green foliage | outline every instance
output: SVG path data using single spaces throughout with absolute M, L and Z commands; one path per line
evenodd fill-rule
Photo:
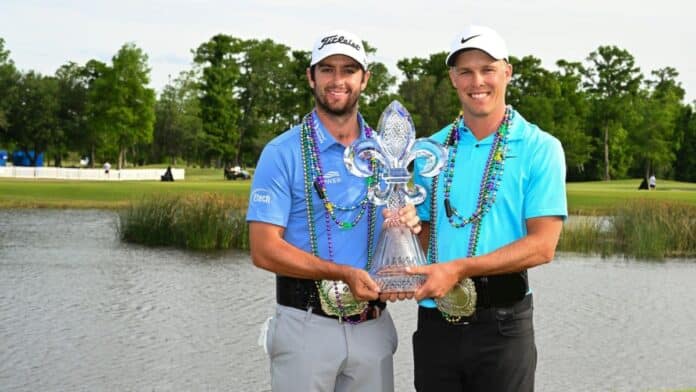
M 220 167 L 230 162 L 252 167 L 264 145 L 276 135 L 299 122 L 315 103 L 305 75 L 310 59 L 309 51 L 292 51 L 286 46 L 271 40 L 241 39 L 219 33 L 193 51 L 194 68 L 183 72 L 160 92 L 159 101 L 146 86 L 150 78 L 146 54 L 131 43 L 123 46 L 108 65 L 92 59 L 83 65 L 67 62 L 50 79 L 33 73 L 18 73 L 0 37 L 0 137 L 3 148 L 43 149 L 60 166 L 64 157 L 90 155 L 90 163 L 117 160 L 121 168 L 128 159 L 139 164 L 167 162 L 177 164 L 180 158 L 191 164 Z M 652 171 L 662 178 L 696 181 L 696 122 L 693 106 L 682 104 L 685 93 L 677 79 L 679 74 L 672 66 L 652 71 L 646 79 L 628 51 L 612 46 L 601 46 L 587 57 L 585 63 L 558 60 L 556 70 L 546 70 L 535 56 L 509 57 L 514 70 L 506 99 L 527 119 L 558 138 L 564 146 L 569 181 L 647 177 Z M 460 104 L 444 63 L 446 52 L 439 52 L 423 58 L 403 58 L 396 63 L 404 78 L 399 82 L 376 57 L 377 49 L 363 42 L 370 59 L 371 80 L 360 98 L 360 110 L 370 125 L 376 126 L 383 109 L 396 98 L 410 110 L 419 137 L 428 136 L 450 123 L 459 110 Z M 20 82 L 30 88 L 19 91 Z
M 399 87 L 399 94 L 403 99 L 403 103 L 412 115 L 416 128 L 417 136 L 422 137 L 429 136 L 454 120 L 459 111 L 460 105 L 456 93 L 451 84 L 445 64 L 446 52 L 440 52 L 432 55 L 427 59 L 417 58 L 400 60 L 397 65 L 408 77 Z
M 644 259 L 662 259 L 666 257 L 693 257 L 696 253 L 696 231 L 692 230 L 696 223 L 696 206 L 690 205 L 650 200 L 636 200 L 624 204 L 612 213 L 609 218 L 583 219 L 568 225 L 564 228 L 558 248 L 560 250 L 606 255 L 619 254 Z
M 58 84 L 54 78 L 46 77 L 32 71 L 27 73 L 22 75 L 18 81 L 12 97 L 12 104 L 7 115 L 8 125 L 6 133 L 6 138 L 29 156 L 31 165 L 35 165 L 38 154 L 43 153 L 52 145 L 60 145 L 63 141 L 63 132 L 58 126 L 57 116 L 58 112 L 58 104 L 55 98 L 58 91 Z M 27 154 L 32 151 L 36 153 L 32 155 Z
M 85 71 L 88 79 L 89 89 L 87 101 L 87 121 L 88 133 L 93 144 L 103 147 L 102 153 L 106 158 L 118 156 L 118 169 L 126 165 L 126 152 L 138 144 L 151 142 L 155 118 L 154 109 L 155 98 L 154 91 L 148 87 L 150 70 L 147 65 L 147 54 L 130 42 L 123 45 L 113 58 L 111 67 L 93 60 L 87 63 Z
M 592 107 L 590 122 L 595 130 L 599 148 L 597 150 L 601 155 L 597 158 L 597 162 L 602 164 L 602 178 L 608 180 L 612 178 L 612 172 L 616 172 L 620 176 L 629 169 L 618 163 L 627 161 L 621 155 L 615 155 L 623 150 L 618 144 L 623 137 L 614 137 L 611 130 L 628 130 L 635 129 L 640 123 L 636 102 L 643 77 L 635 63 L 634 57 L 627 51 L 614 46 L 600 46 L 597 50 L 592 52 L 588 57 L 589 66 L 582 69 L 586 80 L 584 84 L 587 89 Z
M 230 249 L 228 248 L 248 249 L 248 228 L 246 224 L 244 210 L 244 201 L 240 199 L 226 199 L 216 194 L 204 194 L 191 197 L 179 197 L 158 196 L 146 199 L 134 204 L 120 214 L 120 229 L 121 237 L 125 241 L 154 246 L 174 246 L 196 250 Z
M 58 103 L 57 126 L 64 135 L 62 142 L 51 145 L 50 149 L 54 157 L 56 166 L 61 166 L 62 159 L 71 151 L 79 151 L 81 156 L 90 150 L 85 137 L 86 117 L 86 108 L 88 84 L 84 68 L 73 62 L 69 62 L 58 69 L 55 76 L 58 85 L 57 98 Z
M 203 137 L 197 86 L 192 72 L 182 72 L 177 79 L 165 86 L 155 106 L 156 118 L 153 135 L 152 153 L 154 162 L 162 162 L 166 161 L 173 165 L 177 165 L 177 158 L 182 157 L 189 162 L 197 162 L 200 142 Z
M 367 42 L 363 41 L 363 45 L 368 56 L 372 57 L 369 61 L 369 71 L 371 75 L 367 86 L 360 96 L 359 108 L 367 123 L 373 127 L 377 126 L 380 117 L 385 108 L 394 100 L 399 98 L 396 94 L 390 93 L 396 82 L 396 78 L 390 74 L 387 68 L 383 63 L 375 61 L 374 58 L 377 52 L 376 48 L 370 46 Z
M 307 89 L 306 78 L 304 84 L 300 86 L 296 85 L 296 75 L 290 73 L 300 67 L 290 67 L 290 60 L 288 56 L 289 47 L 267 39 L 262 41 L 254 40 L 242 41 L 238 55 L 241 74 L 236 90 L 236 98 L 241 110 L 238 121 L 235 125 L 239 135 L 239 139 L 232 149 L 232 154 L 225 161 L 236 164 L 255 161 L 257 157 L 253 150 L 258 135 L 266 135 L 284 126 L 292 115 L 284 108 L 278 106 L 277 102 L 288 100 L 287 94 L 296 92 L 300 88 Z
M 0 120 L 0 142 L 2 142 L 4 132 L 6 131 L 9 124 L 8 121 L 8 111 L 13 104 L 11 100 L 19 78 L 19 74 L 15 67 L 13 62 L 10 58 L 10 52 L 4 48 L 4 39 L 0 37 L 0 93 Z
M 550 72 L 541 67 L 541 61 L 533 56 L 526 56 L 521 59 L 511 56 L 509 61 L 513 66 L 513 76 L 508 88 L 508 97 L 507 102 L 517 109 L 527 119 L 558 138 L 562 143 L 566 156 L 566 160 L 570 173 L 574 170 L 581 171 L 589 160 L 593 148 L 590 136 L 584 133 L 584 123 L 589 110 L 586 98 L 579 88 L 581 81 L 580 72 L 583 68 L 577 63 L 558 62 L 559 67 L 563 70 L 558 72 Z
M 240 107 L 234 95 L 234 91 L 241 74 L 240 67 L 235 55 L 239 50 L 242 44 L 241 40 L 227 35 L 218 34 L 198 47 L 194 53 L 194 61 L 202 70 L 200 85 L 200 102 L 202 126 L 205 137 L 202 142 L 202 154 L 206 160 L 215 159 L 219 168 L 223 159 L 233 155 L 233 149 L 239 142 L 240 136 L 235 126 L 240 114 Z
M 675 175 L 675 179 L 685 181 L 696 182 L 696 112 L 691 104 L 682 108 L 681 114 L 677 122 L 676 130 L 676 138 L 679 142 L 680 147 L 676 150 L 676 161 L 674 167 Z

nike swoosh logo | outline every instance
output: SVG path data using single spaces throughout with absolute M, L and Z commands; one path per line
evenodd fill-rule
M 478 35 L 474 35 L 470 37 L 466 38 L 462 38 L 461 43 L 462 44 L 463 44 L 470 40 L 479 36 L 481 35 L 479 33 Z

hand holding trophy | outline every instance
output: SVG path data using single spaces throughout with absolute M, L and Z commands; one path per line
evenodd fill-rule
M 357 176 L 371 178 L 373 169 L 378 171 L 378 181 L 368 184 L 368 200 L 377 205 L 386 205 L 390 213 L 378 240 L 369 273 L 380 287 L 382 293 L 392 293 L 413 292 L 423 284 L 425 277 L 421 275 L 410 275 L 405 272 L 406 267 L 427 264 L 427 260 L 415 234 L 407 227 L 399 222 L 397 211 L 407 204 L 418 204 L 424 201 L 426 194 L 425 189 L 418 185 L 411 187 L 409 183 L 411 176 L 408 170 L 408 165 L 417 158 L 425 158 L 420 174 L 428 178 L 439 174 L 446 160 L 446 149 L 441 144 L 426 138 L 415 139 L 415 127 L 408 111 L 397 101 L 392 101 L 381 115 L 377 128 L 378 134 L 369 139 L 358 140 L 345 150 L 344 161 L 350 172 Z M 378 165 L 370 165 L 374 161 Z

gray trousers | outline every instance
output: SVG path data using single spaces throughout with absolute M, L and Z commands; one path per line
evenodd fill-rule
M 391 317 L 385 308 L 379 318 L 354 325 L 294 308 L 277 305 L 276 315 L 269 321 L 265 344 L 270 358 L 272 391 L 277 392 L 351 391 L 382 392 L 390 392 L 394 391 L 393 372 L 393 355 L 397 347 L 397 334 Z

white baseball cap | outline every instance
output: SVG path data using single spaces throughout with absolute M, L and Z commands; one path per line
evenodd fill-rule
M 504 59 L 508 60 L 508 51 L 506 43 L 497 32 L 490 28 L 482 26 L 471 25 L 456 36 L 452 42 L 450 52 L 446 59 L 446 65 L 453 66 L 456 55 L 461 51 L 469 49 L 478 49 L 484 51 L 496 60 Z
M 367 70 L 367 57 L 361 39 L 354 34 L 344 30 L 334 30 L 324 34 L 318 38 L 313 47 L 310 66 L 313 66 L 327 57 L 338 54 L 344 55 L 352 58 L 362 66 L 363 70 Z

